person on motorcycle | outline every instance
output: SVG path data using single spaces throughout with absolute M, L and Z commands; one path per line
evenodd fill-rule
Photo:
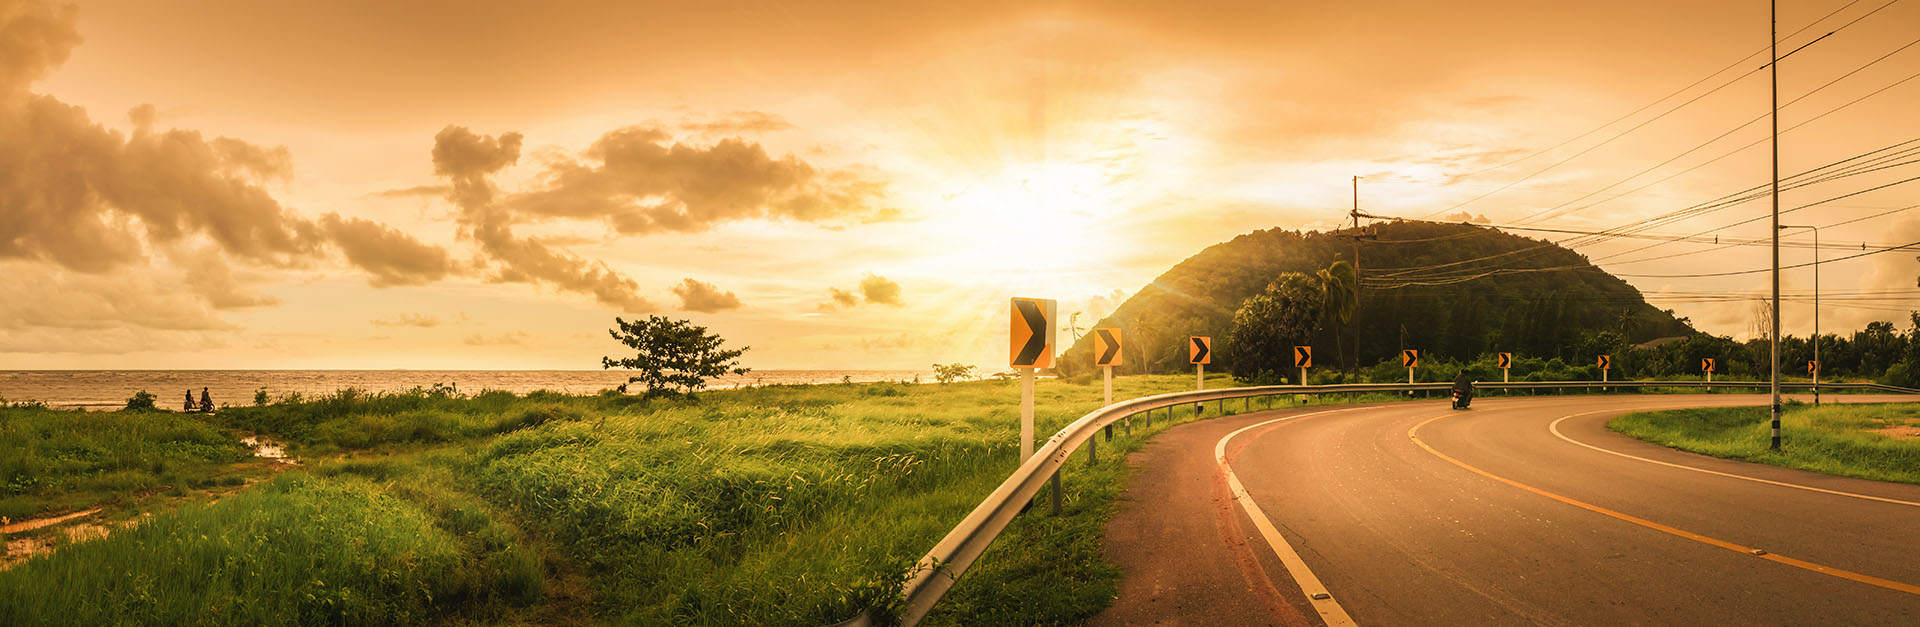
M 1474 389 L 1472 380 L 1469 374 L 1466 370 L 1460 369 L 1453 383 L 1452 390 L 1459 395 L 1459 404 L 1462 408 L 1467 405 L 1473 396 Z

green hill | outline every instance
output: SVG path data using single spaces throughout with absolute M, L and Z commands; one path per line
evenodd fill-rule
M 1632 342 L 1696 334 L 1686 323 L 1646 303 L 1635 288 L 1589 264 L 1584 256 L 1542 240 L 1518 236 L 1488 227 L 1427 222 L 1396 221 L 1330 232 L 1255 231 L 1207 248 L 1166 271 L 1094 326 L 1125 329 L 1124 372 L 1169 372 L 1187 369 L 1185 337 L 1204 334 L 1224 343 L 1236 308 L 1284 272 L 1313 274 L 1336 261 L 1353 261 L 1357 243 L 1361 281 L 1359 308 L 1348 325 L 1325 324 L 1314 339 L 1316 367 L 1368 366 L 1397 355 L 1402 348 L 1420 349 L 1426 355 L 1464 360 L 1489 352 L 1505 351 L 1533 357 L 1586 360 L 1577 347 L 1603 332 L 1615 332 Z M 1091 363 L 1091 337 L 1083 337 L 1062 355 L 1064 373 L 1080 372 Z M 1213 369 L 1225 370 L 1232 350 L 1217 345 Z M 1468 260 L 1472 263 L 1434 267 Z

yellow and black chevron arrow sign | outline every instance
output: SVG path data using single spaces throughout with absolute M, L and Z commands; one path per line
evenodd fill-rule
M 1190 336 L 1190 363 L 1195 364 L 1209 364 L 1211 360 L 1211 337 L 1207 336 Z
M 1094 336 L 1094 353 L 1096 366 L 1122 366 L 1122 333 L 1120 328 L 1097 328 L 1093 330 Z
M 1611 358 L 1607 355 L 1600 355 L 1597 360 L 1597 364 L 1600 369 L 1606 370 L 1610 369 L 1611 363 Z
M 1512 362 L 1512 354 L 1508 352 L 1503 352 L 1498 354 L 1498 367 L 1502 369 L 1510 369 Z
M 1403 360 L 1403 366 L 1409 368 L 1416 368 L 1419 364 L 1419 351 L 1415 349 L 1406 349 L 1401 351 L 1401 355 Z
M 1309 346 L 1294 346 L 1294 366 L 1300 368 L 1312 367 L 1312 348 Z
M 1711 373 L 1716 371 L 1716 360 L 1712 358 L 1703 358 L 1701 362 L 1701 367 L 1703 372 Z
M 1048 299 L 1022 298 L 1012 298 L 1010 322 L 1010 366 L 1017 368 L 1046 368 L 1051 366 L 1055 334 L 1052 323 L 1056 309 L 1055 301 Z

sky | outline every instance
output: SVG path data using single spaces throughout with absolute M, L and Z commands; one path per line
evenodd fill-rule
M 622 349 L 606 335 L 616 315 L 688 318 L 751 350 L 743 364 L 758 369 L 924 369 L 937 361 L 1003 369 L 1008 297 L 1055 298 L 1085 325 L 1197 250 L 1255 229 L 1338 229 L 1355 202 L 1371 214 L 1586 231 L 1629 225 L 1770 182 L 1766 4 L 1752 2 L 971 2 L 967 3 L 319 2 L 0 0 L 0 369 L 193 368 L 590 369 Z M 1781 53 L 1827 35 L 1779 63 L 1782 177 L 1894 145 L 1881 169 L 1783 191 L 1783 223 L 1819 225 L 1829 258 L 1920 241 L 1919 172 L 1898 144 L 1920 137 L 1920 2 L 1831 0 L 1780 3 Z M 1709 333 L 1748 337 L 1768 274 L 1675 277 L 1766 268 L 1767 247 L 1613 239 L 1576 248 Z M 1894 251 L 1821 266 L 1822 331 L 1846 331 L 1920 308 L 1920 252 Z M 1768 230 L 1768 203 L 1765 196 L 1646 231 L 1741 240 Z M 1783 272 L 1785 332 L 1810 333 L 1812 269 Z M 1784 263 L 1811 261 L 1813 248 L 1788 247 Z

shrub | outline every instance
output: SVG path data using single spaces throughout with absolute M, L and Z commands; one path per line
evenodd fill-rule
M 128 399 L 122 411 L 151 411 L 156 409 L 156 396 L 144 390 L 140 390 Z

